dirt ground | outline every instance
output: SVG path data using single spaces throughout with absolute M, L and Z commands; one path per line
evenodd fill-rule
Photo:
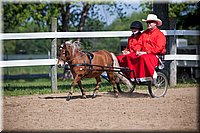
M 3 127 L 4 131 L 40 131 L 44 130 L 53 131 L 94 131 L 166 131 L 199 131 L 199 109 L 198 88 L 192 87 L 191 88 L 169 89 L 166 96 L 162 98 L 153 98 L 149 97 L 147 90 L 137 90 L 130 95 L 128 94 L 120 94 L 118 98 L 115 98 L 111 92 L 107 92 L 99 93 L 97 98 L 93 99 L 90 97 L 91 93 L 87 92 L 87 99 L 81 99 L 80 94 L 82 93 L 73 93 L 74 97 L 70 101 L 66 101 L 66 94 L 60 94 L 36 95 L 30 96 L 8 97 L 3 97 Z

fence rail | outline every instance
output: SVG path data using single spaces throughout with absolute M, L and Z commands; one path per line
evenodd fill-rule
M 33 66 L 48 65 L 56 65 L 57 63 L 57 59 L 37 59 L 33 60 L 16 60 L 4 61 L 0 61 L 0 67 L 10 67 L 25 66 Z
M 57 63 L 57 59 L 36 59 L 32 60 L 16 60 L 4 61 L 0 61 L 0 67 L 10 67 L 25 66 L 33 66 L 48 65 L 56 65 Z M 178 54 L 180 55 L 176 54 L 178 55 L 166 55 L 164 56 L 164 60 L 196 60 L 200 60 L 200 59 L 199 59 L 200 55 L 188 55 Z
M 127 37 L 131 35 L 132 34 L 131 31 L 100 31 L 96 32 L 97 31 L 93 32 L 46 32 L 28 33 L 8 33 L 0 34 L 0 39 L 5 40 L 23 39 L 44 39 L 61 38 L 94 38 L 101 37 L 99 38 L 106 37 Z M 197 30 L 161 30 L 164 34 L 165 35 L 184 35 L 193 36 L 197 36 L 199 35 L 199 31 Z
M 109 37 L 129 37 L 131 33 L 131 31 L 109 31 L 81 32 L 56 32 L 56 30 L 51 30 L 55 32 L 47 32 L 27 33 L 1 33 L 0 36 L 0 40 L 9 40 L 28 39 L 54 39 L 52 42 L 53 43 L 52 48 L 53 50 L 55 47 L 55 42 L 55 38 L 93 38 L 102 37 L 100 38 Z M 47 65 L 51 65 L 52 67 L 56 65 L 57 61 L 56 57 L 51 57 L 54 59 L 49 59 L 29 60 L 22 60 L 4 61 L 0 61 L 0 68 L 5 67 L 25 66 L 30 66 Z M 200 33 L 198 30 L 160 30 L 167 36 L 175 36 L 183 35 L 192 36 L 199 36 L 199 32 Z M 200 55 L 181 55 L 176 54 L 172 55 L 165 55 L 165 60 L 199 60 Z M 52 80 L 52 84 L 56 84 L 54 83 L 57 82 L 57 80 L 53 81 Z M 55 88 L 55 86 L 51 88 Z

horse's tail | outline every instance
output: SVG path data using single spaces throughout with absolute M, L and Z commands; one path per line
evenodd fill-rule
M 120 67 L 119 66 L 118 60 L 114 53 L 111 52 L 113 63 L 113 67 Z M 114 69 L 115 69 L 116 68 L 114 68 Z
M 123 76 L 123 73 L 119 70 L 120 66 L 117 58 L 114 53 L 111 52 L 112 57 L 113 61 L 113 66 L 115 71 L 116 70 L 115 72 L 114 70 L 115 75 L 119 78 L 116 79 L 116 83 L 117 81 L 118 83 L 120 78 L 122 82 L 127 85 L 127 87 L 131 89 L 132 87 L 133 89 L 133 86 L 129 80 L 127 78 Z M 120 71 L 121 72 L 116 72 L 116 71 Z

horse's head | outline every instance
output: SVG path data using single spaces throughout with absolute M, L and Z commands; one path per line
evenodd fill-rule
M 70 39 L 70 41 L 67 41 L 60 45 L 62 46 L 59 47 L 58 56 L 58 66 L 61 67 L 65 65 L 65 62 L 67 62 L 71 60 L 73 60 L 73 58 L 74 58 L 76 51 L 77 53 L 80 48 L 80 43 L 76 41 L 74 42 L 73 43 Z

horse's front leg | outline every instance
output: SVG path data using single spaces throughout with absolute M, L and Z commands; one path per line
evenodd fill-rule
M 77 83 L 78 82 L 81 80 L 81 76 L 76 75 L 73 82 L 72 82 L 70 90 L 67 95 L 67 99 L 65 100 L 69 101 L 71 99 L 73 92 L 74 87 Z
M 85 91 L 82 85 L 82 83 L 80 79 L 78 82 L 78 85 L 80 89 L 82 94 L 82 98 L 86 99 Z
M 96 81 L 96 86 L 93 92 L 92 98 L 95 98 L 99 90 L 100 85 L 101 81 L 101 80 L 100 76 L 96 76 L 98 77 L 95 77 Z

